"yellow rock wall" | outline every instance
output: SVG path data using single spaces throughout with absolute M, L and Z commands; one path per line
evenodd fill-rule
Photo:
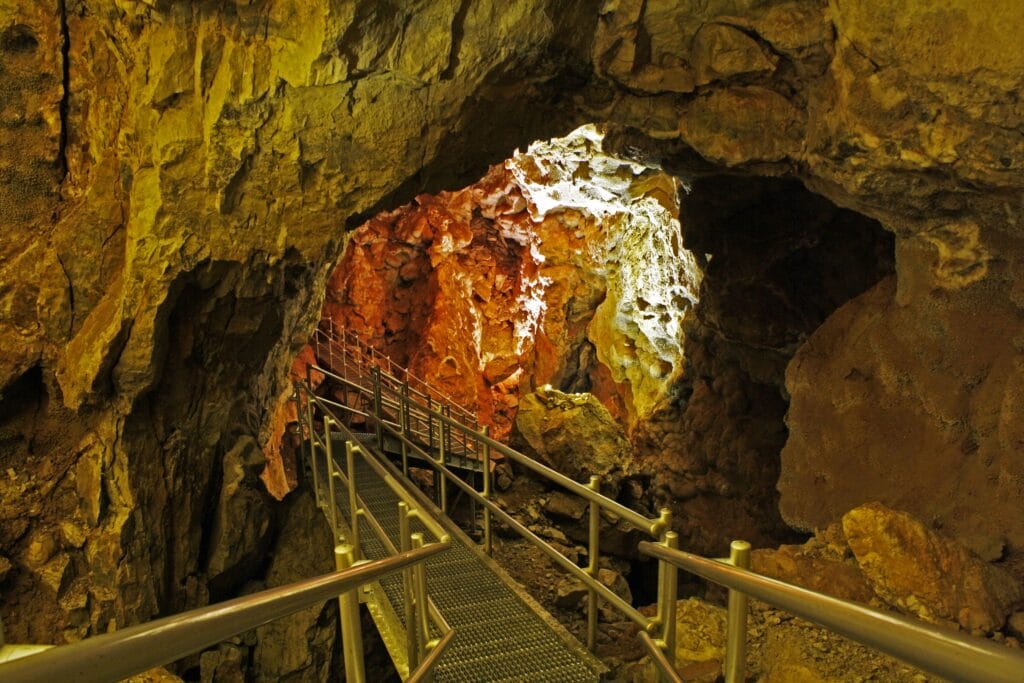
M 821 500 L 892 500 L 899 477 L 839 477 L 841 459 L 863 436 L 880 468 L 903 465 L 949 472 L 965 484 L 953 490 L 923 487 L 912 511 L 974 537 L 1005 537 L 1012 549 L 1024 543 L 1021 506 L 1019 367 L 1024 280 L 1021 222 L 1024 188 L 1022 4 L 1013 0 L 918 3 L 722 0 L 704 3 L 630 0 L 614 3 L 467 0 L 463 3 L 347 1 L 1 0 L 0 13 L 0 390 L 3 394 L 0 458 L 0 553 L 13 563 L 2 585 L 5 625 L 11 640 L 46 642 L 79 637 L 205 601 L 210 583 L 207 512 L 220 506 L 223 458 L 242 438 L 264 440 L 289 360 L 303 343 L 347 219 L 427 186 L 475 173 L 533 139 L 571 130 L 581 119 L 615 124 L 631 153 L 653 153 L 675 173 L 792 174 L 837 204 L 875 217 L 898 236 L 899 268 L 892 296 L 843 315 L 821 332 L 847 352 L 823 358 L 818 382 L 790 370 L 790 442 L 783 460 L 782 509 L 794 524 L 813 527 L 835 516 Z M 832 487 L 788 487 L 806 474 Z M 883 314 L 900 323 L 887 333 Z

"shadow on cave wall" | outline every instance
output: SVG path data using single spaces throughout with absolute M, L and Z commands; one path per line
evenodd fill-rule
M 669 407 L 654 420 L 639 442 L 643 468 L 651 475 L 657 503 L 675 508 L 683 547 L 702 554 L 723 554 L 730 539 L 743 538 L 763 547 L 797 539 L 779 516 L 776 486 L 787 431 L 784 420 L 788 404 L 784 383 L 785 367 L 799 346 L 834 310 L 894 271 L 893 238 L 875 220 L 836 206 L 793 179 L 714 175 L 695 180 L 688 195 L 683 198 L 680 218 L 687 247 L 702 261 L 704 276 L 695 315 L 688 318 L 685 344 L 686 370 Z

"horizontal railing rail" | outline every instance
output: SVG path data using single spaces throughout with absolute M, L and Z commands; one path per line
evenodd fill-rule
M 358 560 L 362 555 L 361 536 L 363 523 L 391 556 L 419 547 L 436 547 L 442 550 L 451 546 L 451 536 L 438 521 L 423 509 L 416 497 L 371 454 L 367 452 L 337 414 L 338 409 L 380 420 L 376 416 L 315 395 L 308 380 L 295 383 L 300 430 L 304 431 L 317 503 L 325 512 L 336 543 L 345 540 L 353 546 L 353 559 Z M 405 650 L 395 653 L 397 668 L 411 671 L 409 680 L 417 680 L 416 671 L 429 677 L 428 663 L 436 663 L 450 640 L 451 628 L 428 595 L 425 569 L 422 564 L 406 570 L 403 576 L 403 602 Z M 398 498 L 399 548 L 359 494 L 355 465 L 358 456 Z M 344 444 L 344 469 L 339 465 L 334 456 L 335 434 Z M 411 531 L 414 520 L 422 525 L 435 541 L 426 544 L 422 533 Z M 349 524 L 346 529 L 339 515 L 343 500 L 348 511 Z M 314 409 L 318 410 L 322 418 L 322 433 L 315 428 Z M 336 480 L 347 495 L 338 495 Z M 441 635 L 431 639 L 431 626 Z M 355 680 L 360 680 L 361 672 L 353 672 Z M 387 601 L 386 596 L 378 593 L 378 600 Z
M 987 640 L 830 596 L 761 575 L 741 567 L 648 542 L 641 542 L 640 549 L 642 553 L 664 561 L 707 580 L 774 606 L 937 676 L 962 683 L 1019 683 L 1024 680 L 1024 653 Z M 730 682 L 744 680 L 741 670 L 726 678 Z
M 661 637 L 654 641 L 662 650 L 662 659 L 667 661 L 674 648 L 674 620 L 671 616 L 677 592 L 676 572 L 663 563 L 659 571 L 659 600 L 657 616 L 648 617 L 597 579 L 600 553 L 600 521 L 602 513 L 624 520 L 643 533 L 673 548 L 676 542 L 676 534 L 671 531 L 671 513 L 665 508 L 658 518 L 649 518 L 599 493 L 600 477 L 592 477 L 589 485 L 582 484 L 489 437 L 485 430 L 476 431 L 440 410 L 414 402 L 407 392 L 395 391 L 390 402 L 398 421 L 377 414 L 384 402 L 384 385 L 378 381 L 367 388 L 320 365 L 309 368 L 346 388 L 362 393 L 364 398 L 373 401 L 374 409 L 367 414 L 360 411 L 377 429 L 381 444 L 385 433 L 398 441 L 402 449 L 402 474 L 408 476 L 408 453 L 415 453 L 439 475 L 440 489 L 438 493 L 441 510 L 447 511 L 447 483 L 453 484 L 474 503 L 481 505 L 484 511 L 483 545 L 486 553 L 491 554 L 492 542 L 491 521 L 493 517 L 538 549 L 565 572 L 582 583 L 588 593 L 588 646 L 593 650 L 596 645 L 598 604 L 599 597 L 650 634 L 661 630 Z M 588 566 L 582 568 L 491 500 L 492 478 L 490 459 L 495 452 L 579 496 L 588 502 L 590 509 Z M 483 463 L 483 492 L 478 491 L 449 468 L 450 455 L 444 448 L 445 438 L 439 439 L 440 453 L 435 455 L 409 435 L 408 416 L 411 410 L 417 411 L 431 422 L 441 426 L 441 434 L 456 432 L 477 445 L 473 452 L 478 453 Z M 320 404 L 321 412 L 329 412 L 333 406 Z M 432 426 L 427 430 L 436 433 Z
M 74 681 L 78 683 L 110 683 L 167 664 L 216 644 L 244 632 L 314 605 L 350 592 L 389 573 L 419 564 L 444 549 L 441 545 L 419 547 L 381 560 L 360 564 L 348 569 L 208 606 L 57 647 L 0 666 L 0 679 L 6 683 L 31 683 L 41 681 Z

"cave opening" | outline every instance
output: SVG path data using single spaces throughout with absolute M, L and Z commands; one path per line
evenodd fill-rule
M 490 169 L 480 181 L 460 190 L 418 196 L 412 203 L 378 214 L 353 231 L 326 288 L 320 326 L 349 331 L 388 362 L 406 368 L 479 417 L 497 438 L 580 482 L 600 474 L 602 491 L 644 515 L 670 508 L 682 548 L 719 557 L 732 539 L 743 538 L 762 548 L 807 538 L 784 523 L 778 505 L 779 454 L 787 438 L 785 369 L 796 350 L 832 312 L 894 272 L 894 239 L 875 219 L 838 206 L 791 177 L 769 177 L 718 170 L 685 177 L 669 174 L 656 164 L 604 152 L 602 130 L 587 125 L 567 137 L 538 142 Z M 587 560 L 585 523 L 579 503 L 506 463 L 499 473 L 502 504 L 537 533 L 583 565 Z M 618 574 L 636 604 L 654 602 L 657 568 L 630 549 L 631 531 L 605 524 L 602 566 Z M 528 586 L 541 572 L 517 550 L 504 555 L 510 572 Z M 542 602 L 557 603 L 562 586 L 549 586 L 536 592 Z M 421 487 L 433 494 L 436 483 L 425 470 L 413 470 Z M 327 380 L 320 390 L 342 402 L 346 393 Z M 683 593 L 699 594 L 702 584 L 684 577 Z M 468 532 L 478 528 L 466 510 L 459 511 Z M 553 609 L 571 622 L 571 611 Z

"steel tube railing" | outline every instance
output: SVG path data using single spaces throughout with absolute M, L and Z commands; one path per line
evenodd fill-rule
M 228 639 L 238 634 L 334 598 L 389 573 L 420 562 L 444 550 L 445 545 L 433 544 L 395 556 L 359 565 L 350 569 L 279 587 L 86 639 L 70 645 L 56 647 L 0 666 L 0 679 L 6 683 L 31 683 L 41 681 L 74 681 L 78 683 L 104 683 L 125 678 L 164 665 Z
M 492 452 L 497 452 L 543 476 L 553 482 L 591 502 L 597 502 L 605 510 L 623 519 L 656 539 L 664 527 L 664 520 L 648 518 L 613 500 L 592 491 L 585 485 L 581 484 L 553 469 L 533 460 L 484 434 L 473 431 L 473 437 L 479 444 L 488 446 Z M 433 420 L 456 430 L 468 430 L 465 426 L 439 411 L 423 406 L 416 406 Z M 366 392 L 371 391 L 320 366 L 315 366 L 316 370 L 345 385 Z M 384 422 L 381 418 L 369 414 L 369 419 Z M 391 430 L 393 435 L 401 437 L 397 431 Z
M 640 551 L 648 555 L 669 562 L 686 571 L 779 608 L 937 676 L 964 683 L 1020 683 L 1024 678 L 1024 653 L 992 642 L 921 622 L 904 616 L 880 611 L 760 575 L 741 568 L 649 542 L 640 542 Z
M 726 683 L 742 683 L 745 679 L 748 596 L 741 591 L 730 589 L 728 596 L 728 612 L 726 656 L 724 666 Z M 731 542 L 729 562 L 734 566 L 743 569 L 749 569 L 751 561 L 751 546 L 747 541 L 735 540 Z
M 646 651 L 655 665 L 662 680 L 672 683 L 685 683 L 683 678 L 678 673 L 669 661 L 665 653 L 651 635 L 644 631 L 640 631 L 639 637 Z
M 410 676 L 406 679 L 405 683 L 424 683 L 428 680 L 436 665 L 454 637 L 455 631 L 450 629 L 434 646 L 423 661 Z

